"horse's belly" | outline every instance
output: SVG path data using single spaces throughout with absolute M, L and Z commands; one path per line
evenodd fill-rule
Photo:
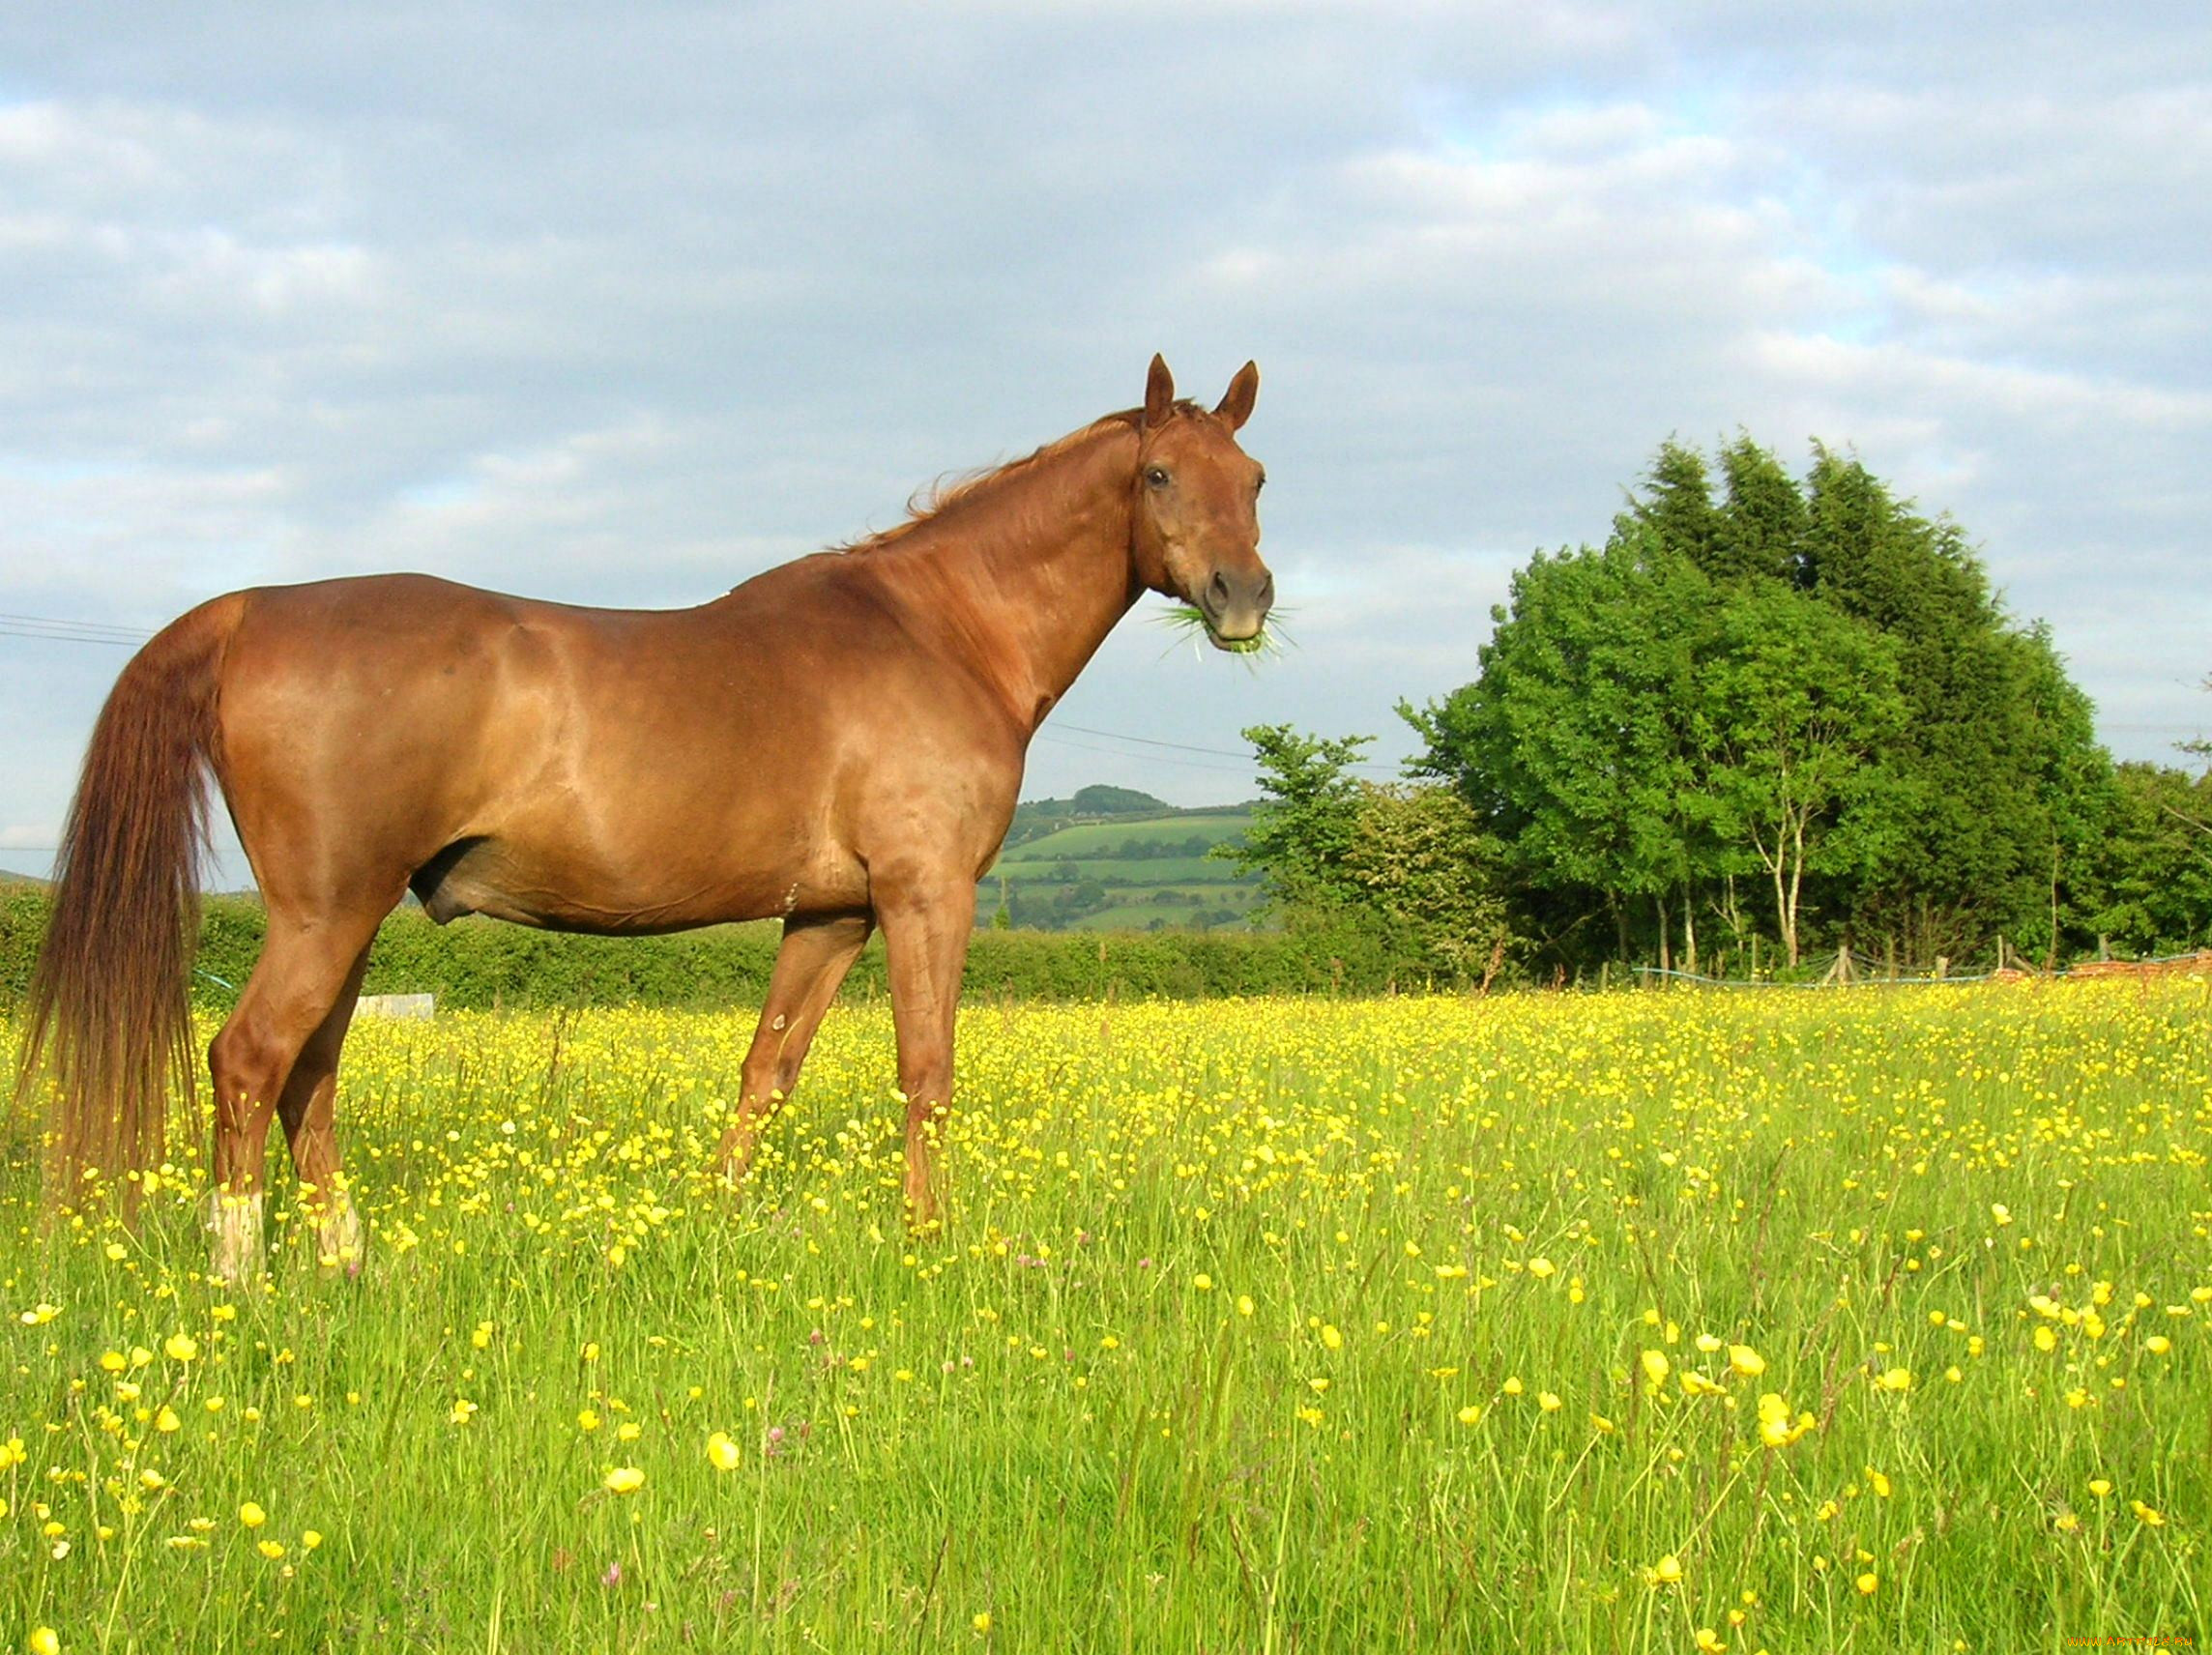
M 538 852 L 528 844 L 487 837 L 460 842 L 421 870 L 413 886 L 431 917 L 441 923 L 471 913 L 547 929 L 611 935 L 658 933 L 731 921 L 866 908 L 865 871 L 848 858 L 822 856 L 775 858 L 776 865 L 680 869 L 638 867 L 617 870 L 591 857 Z

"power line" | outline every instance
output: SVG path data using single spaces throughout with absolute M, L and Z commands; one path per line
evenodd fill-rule
M 115 647 L 133 648 L 137 647 L 133 642 L 127 640 L 91 637 L 74 637 L 67 635 L 22 630 L 0 625 L 0 636 L 28 638 L 41 640 L 110 645 Z
M 17 624 L 62 628 L 71 630 L 91 631 L 144 639 L 153 635 L 149 629 L 89 620 L 0 613 L 0 622 Z
M 1120 749 L 1100 746 L 1041 731 L 1036 739 L 1058 745 L 1087 752 L 1120 758 L 1145 757 L 1149 762 L 1224 773 L 1247 774 L 1247 770 L 1240 767 L 1208 763 L 1201 760 L 1175 758 L 1162 755 L 1138 755 Z
M 1241 760 L 1248 766 L 1253 762 L 1255 755 L 1249 751 L 1227 750 L 1169 741 L 1061 722 L 1052 728 L 1104 739 L 1179 751 Z M 1352 768 L 1394 771 L 1398 768 L 1380 761 L 1354 761 Z
M 1070 731 L 1081 734 L 1176 750 L 1249 761 L 1251 756 L 1249 752 L 1211 748 L 1163 740 L 1092 728 L 1063 722 L 1057 725 L 1057 729 Z
M 92 624 L 42 621 L 35 618 L 0 617 L 0 635 L 55 641 L 98 644 L 134 649 L 142 645 L 153 634 L 125 628 L 109 628 Z

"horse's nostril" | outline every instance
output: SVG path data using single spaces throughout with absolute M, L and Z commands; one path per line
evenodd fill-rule
M 1217 598 L 1226 601 L 1230 595 L 1230 587 L 1225 574 L 1218 570 L 1213 574 L 1210 584 L 1211 591 Z
M 1258 591 L 1258 603 L 1264 607 L 1270 606 L 1274 595 L 1274 584 L 1270 574 L 1264 577 Z

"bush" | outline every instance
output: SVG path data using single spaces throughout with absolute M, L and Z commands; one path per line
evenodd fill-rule
M 470 1009 L 631 1005 L 674 1008 L 758 1005 L 765 997 L 781 931 L 772 920 L 652 937 L 613 938 L 558 934 L 475 917 L 437 927 L 420 909 L 407 906 L 386 919 L 375 942 L 364 984 L 365 993 L 432 993 L 443 1005 Z M 1334 934 L 1160 931 L 1077 934 L 984 928 L 973 936 L 965 978 L 968 995 L 1023 1000 L 1200 999 L 1282 993 L 1376 992 L 1387 985 L 1390 963 L 1373 948 L 1349 947 Z M 204 901 L 192 993 L 204 1007 L 225 1010 L 243 990 L 262 946 L 266 915 L 251 898 L 218 897 Z M 21 886 L 0 893 L 0 1004 L 18 1005 L 24 997 L 48 907 L 44 888 Z M 881 998 L 888 992 L 880 935 L 858 961 L 843 991 L 848 998 Z

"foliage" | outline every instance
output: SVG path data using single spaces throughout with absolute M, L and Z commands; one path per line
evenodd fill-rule
M 1342 867 L 1382 942 L 1394 982 L 1427 976 L 1448 983 L 1485 981 L 1499 970 L 1510 942 L 1505 907 L 1499 893 L 1497 844 L 1482 833 L 1463 797 L 1439 785 L 1367 785 Z
M 635 939 L 565 935 L 472 917 L 440 928 L 412 905 L 389 916 L 377 935 L 364 986 L 366 993 L 434 993 L 442 1005 L 475 1009 L 634 1005 L 693 1008 L 759 1004 L 765 994 L 780 934 L 773 921 Z M 986 927 L 972 938 L 965 981 L 968 994 L 1026 999 L 1129 998 L 1191 999 L 1290 992 L 1380 990 L 1390 980 L 1390 962 L 1371 952 L 1345 956 L 1309 938 L 1238 930 L 1057 934 Z M 239 897 L 204 901 L 194 997 L 212 1008 L 234 1004 L 260 952 L 266 917 L 258 903 Z M 42 886 L 0 889 L 0 1005 L 19 1004 L 44 928 L 47 901 Z M 880 937 L 863 952 L 844 990 L 849 999 L 882 998 L 888 990 Z
M 1497 849 L 1464 800 L 1441 787 L 1374 785 L 1349 773 L 1371 738 L 1327 739 L 1303 735 L 1286 725 L 1246 729 L 1262 769 L 1263 798 L 1242 840 L 1215 853 L 1264 875 L 1272 913 L 1307 949 L 1330 958 L 1333 980 L 1375 981 L 1486 981 L 1496 973 L 1508 938 L 1504 907 L 1498 895 Z
M 1896 687 L 1895 655 L 1885 639 L 1788 587 L 1755 586 L 1733 594 L 1715 613 L 1711 644 L 1693 690 L 1702 751 L 1696 784 L 1709 802 L 1712 840 L 1724 850 L 1719 866 L 1732 872 L 1731 853 L 1748 844 L 1757 864 L 1772 881 L 1778 927 L 1788 966 L 1798 965 L 1800 910 L 1805 875 L 1858 875 L 1878 867 L 1896 841 L 1895 776 L 1880 762 L 1905 723 L 1905 707 Z
M 2039 913 L 2049 862 L 2049 801 L 2039 784 L 2053 766 L 2046 729 L 2030 709 L 2029 685 L 2058 663 L 2048 652 L 2025 648 L 1992 595 L 1985 575 L 1957 524 L 1916 516 L 1853 458 L 1819 448 L 1809 480 L 1808 580 L 1821 601 L 1894 639 L 1908 720 L 1899 745 L 1901 830 L 1881 876 L 1849 893 L 1850 906 L 1867 930 L 1889 932 L 1913 958 L 1973 953 L 2003 931 L 2018 938 Z
M 1264 799 L 1254 807 L 1252 823 L 1240 844 L 1228 844 L 1215 852 L 1241 869 L 1261 871 L 1270 901 L 1282 910 L 1336 907 L 1356 899 L 1357 887 L 1344 864 L 1355 837 L 1363 797 L 1361 783 L 1349 772 L 1373 737 L 1335 739 L 1303 736 L 1286 724 L 1249 727 L 1241 733 L 1254 746 Z
M 1425 742 L 1421 772 L 1453 782 L 1509 849 L 1519 924 L 1566 964 L 1587 964 L 1609 940 L 1617 957 L 1654 947 L 1667 965 L 1675 936 L 1694 964 L 1700 917 L 1723 919 L 1734 947 L 1762 931 L 1793 965 L 1808 922 L 1819 940 L 1921 961 L 1987 954 L 1998 938 L 2057 959 L 2087 948 L 2105 899 L 2098 850 L 2114 805 L 2110 759 L 2095 742 L 2089 709 L 2040 626 L 2019 626 L 2004 612 L 1958 525 L 1918 516 L 1855 458 L 1819 447 L 1802 483 L 1746 437 L 1721 449 L 1719 495 L 1703 457 L 1667 443 L 1603 547 L 1538 556 L 1517 575 L 1471 682 L 1428 709 L 1400 709 Z
M 1713 608 L 1709 582 L 1693 565 L 1673 556 L 1644 528 L 1630 526 L 1600 550 L 1539 555 L 1513 578 L 1510 605 L 1493 611 L 1496 629 L 1479 651 L 1480 678 L 1426 711 L 1400 708 L 1429 746 L 1421 768 L 1461 787 L 1482 825 L 1508 845 L 1515 869 L 1527 880 L 1588 888 L 1623 915 L 1629 899 L 1658 897 L 1680 886 L 1708 848 L 1695 809 L 1694 670 Z
M 2109 837 L 2096 853 L 2100 861 L 2091 885 L 2104 901 L 2086 921 L 2124 955 L 2168 954 L 2212 945 L 2212 773 L 2191 776 L 2169 768 L 2133 762 L 2117 768 Z

